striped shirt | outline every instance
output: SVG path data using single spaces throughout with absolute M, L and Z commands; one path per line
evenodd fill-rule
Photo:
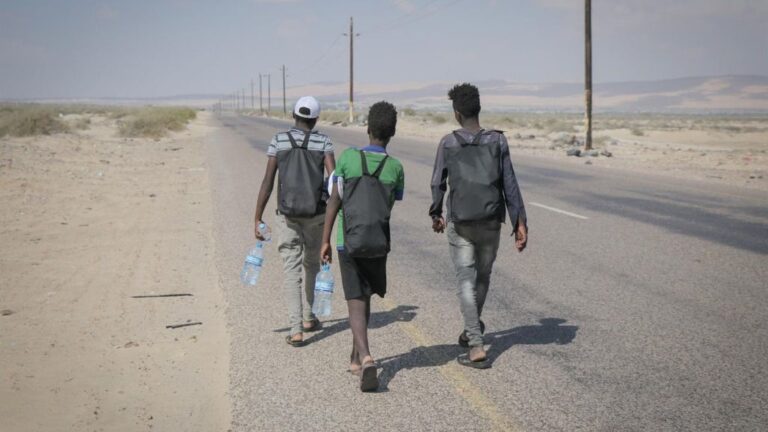
M 272 139 L 267 150 L 267 155 L 275 158 L 278 152 L 289 150 L 292 148 L 288 133 L 292 135 L 297 145 L 301 146 L 305 137 L 305 132 L 295 127 L 286 132 L 278 132 Z M 322 151 L 327 154 L 333 154 L 334 150 L 330 137 L 316 131 L 312 131 L 308 143 L 308 149 L 315 151 Z

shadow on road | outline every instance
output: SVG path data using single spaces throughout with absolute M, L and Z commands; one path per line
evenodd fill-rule
M 415 317 L 418 306 L 406 305 L 400 305 L 390 311 L 376 312 L 372 313 L 369 325 L 369 329 L 381 328 L 396 322 L 411 322 Z M 323 321 L 323 326 L 321 330 L 315 333 L 304 333 L 311 336 L 305 339 L 308 344 L 317 342 L 341 332 L 349 329 L 349 324 L 347 318 Z M 289 326 L 273 330 L 275 332 L 286 332 L 290 330 Z
M 578 326 L 564 325 L 566 319 L 556 318 L 547 318 L 539 320 L 540 325 L 519 326 L 508 330 L 486 334 L 484 338 L 486 344 L 491 344 L 487 355 L 492 364 L 506 351 L 516 345 L 537 345 L 552 344 L 563 345 L 571 343 L 575 339 Z M 443 365 L 455 360 L 458 355 L 463 353 L 467 350 L 456 344 L 442 344 L 426 347 L 417 347 L 406 353 L 377 360 L 382 368 L 379 378 L 381 388 L 386 389 L 388 384 L 400 370 L 424 367 L 435 367 Z
M 596 193 L 586 193 L 577 198 L 563 198 L 566 202 L 583 207 L 587 205 L 590 210 L 613 214 L 655 226 L 662 227 L 673 232 L 715 242 L 740 249 L 768 255 L 767 227 L 765 223 L 743 220 L 734 216 L 713 210 L 726 209 L 728 207 L 708 205 L 712 210 L 704 207 L 697 207 L 692 203 L 679 199 L 675 202 L 653 198 L 643 198 L 624 196 L 614 196 Z M 754 209 L 744 208 L 752 217 L 757 214 Z

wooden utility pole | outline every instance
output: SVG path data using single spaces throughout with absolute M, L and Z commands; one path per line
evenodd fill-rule
M 262 87 L 262 75 L 260 72 L 259 77 L 259 98 L 260 108 L 260 112 L 263 116 L 263 106 Z
M 286 86 L 285 81 L 286 77 L 285 70 L 285 65 L 282 65 L 282 87 L 283 103 L 283 107 L 284 115 L 287 115 L 286 96 Z
M 252 78 L 250 82 L 251 86 L 251 108 L 252 110 L 255 109 L 254 98 L 254 81 Z
M 349 42 L 350 49 L 349 66 L 350 71 L 349 74 L 350 78 L 349 85 L 349 122 L 353 124 L 354 120 L 354 70 L 353 66 L 354 64 L 353 60 L 354 56 L 353 54 L 354 50 L 354 37 L 360 35 L 354 33 L 353 21 L 353 17 L 350 17 Z M 348 35 L 345 32 L 344 35 Z
M 268 83 L 267 87 L 267 97 L 268 102 L 267 105 L 267 115 L 269 115 L 271 111 L 271 74 L 266 74 Z
M 585 0 L 585 102 L 586 106 L 585 119 L 585 127 L 586 131 L 585 144 L 585 150 L 592 150 L 592 56 L 591 33 L 591 0 Z

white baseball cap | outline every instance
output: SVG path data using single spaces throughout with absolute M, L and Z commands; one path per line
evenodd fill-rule
M 310 96 L 304 96 L 299 98 L 295 105 L 294 110 L 295 115 L 303 118 L 314 119 L 319 117 L 320 113 L 320 105 L 318 101 L 314 97 Z

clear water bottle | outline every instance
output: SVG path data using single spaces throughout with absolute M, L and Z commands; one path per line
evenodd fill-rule
M 320 317 L 326 317 L 331 315 L 331 303 L 334 286 L 334 278 L 329 265 L 326 263 L 321 266 L 321 271 L 317 274 L 314 291 L 314 299 L 312 309 L 313 314 Z
M 259 226 L 260 231 L 265 238 L 265 241 L 259 241 L 251 248 L 246 257 L 241 274 L 241 280 L 244 285 L 256 285 L 262 269 L 264 260 L 264 244 L 271 239 L 271 234 L 267 226 L 262 222 Z

